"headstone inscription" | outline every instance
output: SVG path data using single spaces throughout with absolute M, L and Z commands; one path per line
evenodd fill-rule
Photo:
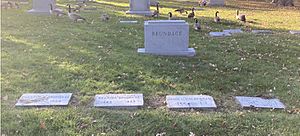
M 130 0 L 130 7 L 129 11 L 125 12 L 128 14 L 132 14 L 143 15 L 148 16 L 152 15 L 152 12 L 150 10 L 150 0 Z
M 188 48 L 189 44 L 189 27 L 188 23 L 183 20 L 151 20 L 149 21 L 145 21 L 144 24 L 144 42 L 145 48 L 140 48 L 138 49 L 138 53 L 143 53 L 159 55 L 181 56 L 193 56 L 196 54 L 194 48 Z
M 142 107 L 144 103 L 143 96 L 143 94 L 100 94 L 95 96 L 94 106 L 96 107 L 109 108 L 135 108 Z
M 27 12 L 30 13 L 45 14 L 50 14 L 50 5 L 48 4 L 52 4 L 54 9 L 56 8 L 56 0 L 32 0 L 32 9 Z
M 278 99 L 266 99 L 259 97 L 251 97 L 241 96 L 237 96 L 235 97 L 237 101 L 241 106 L 243 108 L 267 108 L 280 109 L 284 109 L 285 107 L 283 103 Z
M 197 109 L 210 109 L 217 108 L 217 107 L 213 98 L 213 97 L 206 95 L 169 95 L 167 96 L 166 97 L 167 107 L 171 109 L 188 109 L 192 108 Z
M 15 105 L 16 106 L 67 106 L 71 98 L 72 94 L 73 93 L 26 93 L 28 94 L 23 94 L 19 99 Z

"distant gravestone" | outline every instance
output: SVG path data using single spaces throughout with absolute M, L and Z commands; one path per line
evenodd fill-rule
M 290 33 L 293 34 L 300 34 L 300 30 L 296 31 L 298 30 L 291 30 Z
M 71 98 L 72 94 L 73 93 L 26 93 L 28 94 L 23 94 L 19 99 L 17 103 L 14 105 L 19 106 L 67 106 Z
M 188 23 L 183 20 L 152 20 L 150 21 L 145 21 L 144 26 L 144 42 L 145 48 L 139 48 L 138 51 L 139 53 L 143 53 L 159 55 L 182 56 L 193 56 L 196 54 L 194 48 L 188 48 L 189 44 L 189 27 Z
M 211 32 L 208 34 L 212 37 L 224 37 L 231 36 L 231 34 L 227 32 Z
M 135 108 L 142 107 L 144 103 L 143 98 L 143 94 L 102 94 L 100 95 L 96 95 L 95 98 L 94 105 L 95 107 L 110 108 Z
M 48 4 L 52 4 L 54 9 L 56 8 L 56 0 L 32 0 L 32 9 L 27 12 L 30 13 L 45 14 L 50 14 L 50 5 Z
M 171 109 L 188 109 L 192 108 L 197 109 L 210 109 L 217 108 L 217 107 L 213 98 L 213 97 L 206 95 L 169 95 L 167 96 L 166 97 L 167 107 Z
M 238 102 L 241 106 L 243 108 L 267 108 L 280 109 L 284 109 L 285 107 L 283 103 L 281 103 L 279 99 L 266 99 L 259 97 L 251 97 L 241 96 L 237 96 L 235 97 Z
M 135 20 L 131 21 L 120 21 L 120 23 L 129 24 L 135 24 L 139 22 Z
M 150 10 L 150 0 L 130 0 L 130 7 L 129 11 L 125 12 L 128 14 L 133 14 L 144 15 L 148 16 L 152 15 L 152 12 Z
M 240 29 L 226 29 L 228 30 L 223 30 L 223 32 L 233 34 L 243 33 L 244 32 Z
M 211 6 L 224 6 L 225 4 L 225 0 L 209 0 L 208 5 Z
M 259 34 L 271 34 L 274 33 L 270 30 L 252 30 L 252 33 Z

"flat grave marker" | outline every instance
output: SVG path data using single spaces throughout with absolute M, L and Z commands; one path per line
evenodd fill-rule
M 73 93 L 26 93 L 21 96 L 15 105 L 16 106 L 67 106 L 71 98 L 72 94 Z
M 111 108 L 126 108 L 130 109 L 131 108 L 135 109 L 144 105 L 143 94 L 100 94 L 95 96 L 94 107 Z
M 292 33 L 290 34 L 300 34 L 300 30 L 292 30 L 288 32 Z
M 213 97 L 206 95 L 169 95 L 167 96 L 166 97 L 167 107 L 170 109 L 191 109 L 189 108 L 198 109 L 212 109 L 217 108 L 217 107 L 213 98 Z
M 244 32 L 240 29 L 225 29 L 227 30 L 223 30 L 223 32 L 233 34 L 243 33 Z
M 237 101 L 241 106 L 243 108 L 265 108 L 280 109 L 284 109 L 285 107 L 283 103 L 278 99 L 266 99 L 259 97 L 253 97 L 241 96 L 237 96 L 235 97 Z
M 134 20 L 132 21 L 120 21 L 120 23 L 129 24 L 135 24 L 139 22 Z
M 271 34 L 274 33 L 270 30 L 252 30 L 252 33 L 259 34 Z
M 231 36 L 231 34 L 227 32 L 211 32 L 208 34 L 212 37 L 224 37 Z
M 193 56 L 196 54 L 194 48 L 188 48 L 189 44 L 189 27 L 188 23 L 184 20 L 151 20 L 149 21 L 145 21 L 144 24 L 144 44 L 145 48 L 140 48 L 138 49 L 138 53 L 142 53 L 159 55 L 174 56 Z

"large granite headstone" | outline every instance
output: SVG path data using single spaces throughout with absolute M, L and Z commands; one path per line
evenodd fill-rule
M 109 108 L 135 108 L 142 107 L 144 103 L 143 98 L 143 94 L 101 94 L 95 96 L 94 106 L 96 107 Z
M 182 56 L 193 56 L 196 54 L 194 48 L 188 48 L 189 44 L 189 27 L 188 23 L 183 20 L 151 20 L 149 21 L 145 21 L 144 24 L 144 42 L 145 48 L 139 48 L 138 51 L 139 53 L 143 53 L 159 55 Z
M 71 98 L 72 94 L 73 93 L 26 93 L 28 94 L 23 94 L 19 99 L 15 106 L 67 106 Z
M 209 0 L 208 5 L 211 6 L 224 6 L 225 4 L 225 0 Z
M 130 7 L 129 11 L 125 12 L 128 14 L 133 14 L 144 15 L 148 16 L 153 14 L 152 13 L 150 10 L 150 0 L 130 0 Z
M 56 7 L 56 0 L 32 0 L 32 9 L 27 12 L 30 13 L 45 14 L 50 14 L 50 5 L 48 4 L 52 4 L 53 5 L 53 9 L 57 8 Z
M 235 97 L 237 101 L 241 106 L 243 108 L 267 108 L 280 109 L 284 109 L 285 107 L 283 103 L 278 99 L 267 99 L 259 97 L 251 97 L 241 96 L 237 96 Z
M 191 109 L 189 108 L 198 109 L 212 109 L 217 108 L 217 107 L 213 98 L 213 97 L 206 95 L 169 95 L 167 96 L 166 97 L 167 107 L 171 109 Z

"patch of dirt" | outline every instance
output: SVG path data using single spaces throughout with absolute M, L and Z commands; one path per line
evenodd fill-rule
M 165 102 L 166 104 L 165 100 L 165 96 L 153 96 L 149 98 L 146 98 L 145 101 L 145 107 L 150 108 L 157 108 L 162 107 L 166 105 Z

